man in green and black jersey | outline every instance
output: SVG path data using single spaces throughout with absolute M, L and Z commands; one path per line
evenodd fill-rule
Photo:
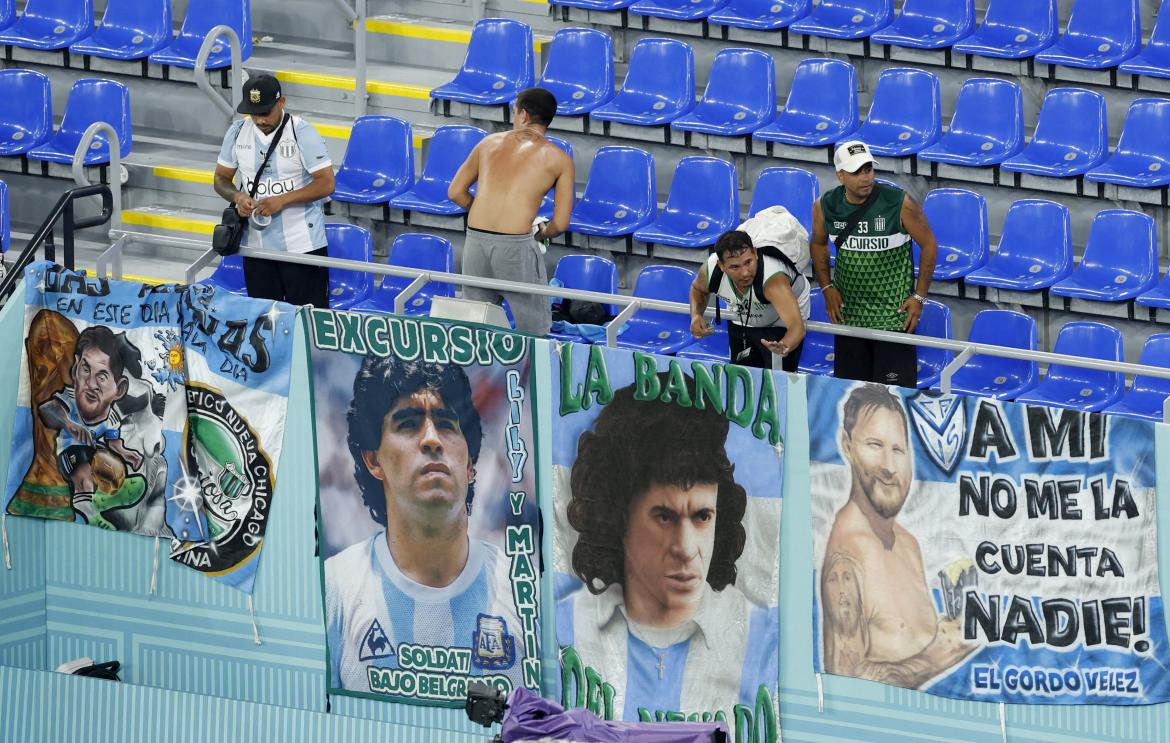
M 874 183 L 874 159 L 867 145 L 857 140 L 840 144 L 833 158 L 840 186 L 829 191 L 813 204 L 813 233 L 809 244 L 817 280 L 822 288 L 827 312 L 831 322 L 888 331 L 914 332 L 920 318 L 936 261 L 937 243 L 920 205 L 900 189 Z M 913 388 L 917 386 L 917 355 L 915 346 L 837 335 L 835 339 L 835 376 Z M 918 243 L 921 249 L 920 273 L 915 283 L 911 241 Z M 837 238 L 858 210 L 863 210 L 852 232 L 842 241 Z M 833 239 L 837 246 L 836 266 L 830 275 L 828 240 Z

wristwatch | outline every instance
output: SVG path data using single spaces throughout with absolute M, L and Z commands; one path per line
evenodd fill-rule
M 912 292 L 911 297 L 916 300 L 921 304 L 925 304 L 927 297 L 919 294 L 916 292 Z

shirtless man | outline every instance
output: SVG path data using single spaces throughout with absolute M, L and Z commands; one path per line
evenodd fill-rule
M 898 398 L 881 385 L 865 384 L 853 390 L 844 407 L 840 447 L 844 459 L 852 466 L 852 481 L 849 501 L 837 512 L 827 543 L 821 578 L 825 669 L 828 673 L 859 677 L 916 689 L 970 654 L 976 647 L 961 640 L 961 618 L 939 617 L 927 586 L 921 551 L 917 539 L 895 520 L 908 496 L 913 474 L 906 414 Z
M 513 130 L 489 135 L 476 146 L 456 174 L 448 190 L 448 197 L 468 210 L 468 227 L 462 258 L 462 272 L 467 275 L 548 285 L 542 243 L 563 233 L 568 227 L 574 196 L 574 167 L 571 157 L 544 137 L 557 109 L 554 95 L 541 88 L 528 88 L 519 94 L 513 108 Z M 464 298 L 498 303 L 501 297 L 506 298 L 516 320 L 516 330 L 542 336 L 550 330 L 551 312 L 548 298 L 543 296 L 465 287 Z M 544 195 L 555 185 L 553 218 L 533 234 L 533 223 Z M 473 198 L 468 189 L 478 181 L 477 195 Z

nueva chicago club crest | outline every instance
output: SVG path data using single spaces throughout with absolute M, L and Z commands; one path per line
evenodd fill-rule
M 188 429 L 185 444 L 187 471 L 195 479 L 204 499 L 210 533 L 208 543 L 184 543 L 173 557 L 200 571 L 213 574 L 227 572 L 244 563 L 260 549 L 271 498 L 272 484 L 272 467 L 257 435 L 218 390 L 189 382 L 187 387 Z
M 966 442 L 967 426 L 963 396 L 922 391 L 910 397 L 908 401 L 914 429 L 924 449 L 932 461 L 948 475 L 952 474 L 961 457 Z

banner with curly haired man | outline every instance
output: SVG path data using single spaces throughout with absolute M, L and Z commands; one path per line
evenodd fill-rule
M 738 740 L 778 740 L 778 564 L 786 379 L 763 370 L 563 343 L 554 354 L 553 478 L 556 519 L 553 561 L 555 584 L 557 640 L 561 650 L 561 701 L 567 706 L 586 706 L 606 719 L 654 721 L 724 719 Z
M 537 572 L 539 563 L 528 337 L 419 319 L 316 310 L 309 317 L 319 481 L 319 525 L 330 692 L 426 704 L 462 705 L 471 679 L 506 690 L 540 687 Z

